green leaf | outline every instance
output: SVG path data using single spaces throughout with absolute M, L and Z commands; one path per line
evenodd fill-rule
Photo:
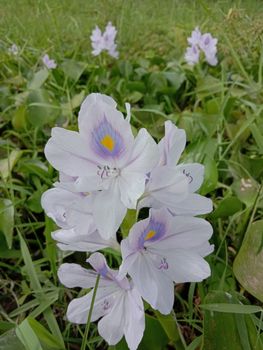
M 247 207 L 251 207 L 255 202 L 259 188 L 259 186 L 257 182 L 251 178 L 242 178 L 242 179 L 234 181 L 232 185 L 233 190 L 240 201 L 244 203 Z
M 223 303 L 215 303 L 213 304 L 201 304 L 200 307 L 205 310 L 220 312 L 226 313 L 243 314 L 251 314 L 259 312 L 262 312 L 263 310 L 260 306 L 252 305 L 235 304 Z
M 23 130 L 25 129 L 27 125 L 26 112 L 26 106 L 24 105 L 22 105 L 18 107 L 18 108 L 14 113 L 12 120 L 12 125 L 14 129 L 18 131 Z
M 61 346 L 60 342 L 57 341 L 56 337 L 55 337 L 43 326 L 37 321 L 34 319 L 30 317 L 27 318 L 27 319 L 30 326 L 39 340 L 43 348 L 43 350 L 63 349 Z
M 9 249 L 11 249 L 12 245 L 13 238 L 14 220 L 14 208 L 13 204 L 11 200 L 7 199 L 0 198 L 0 230 L 4 235 Z
M 31 81 L 29 82 L 28 87 L 31 90 L 33 90 L 41 88 L 41 87 L 47 79 L 49 75 L 49 72 L 47 68 L 44 68 L 35 73 Z
M 9 331 L 0 336 L 0 349 L 3 350 L 27 350 L 23 344 L 19 339 L 16 334 L 15 329 L 13 329 Z M 31 350 L 33 350 L 32 348 Z
M 121 225 L 121 229 L 122 235 L 123 238 L 127 237 L 129 232 L 131 228 L 134 224 L 136 221 L 136 210 L 132 209 L 128 209 L 127 212 L 127 213 Z
M 70 78 L 76 82 L 77 82 L 87 66 L 87 64 L 83 62 L 78 61 L 71 59 L 66 59 L 61 65 L 62 70 L 63 70 L 65 75 Z
M 16 334 L 19 339 L 24 345 L 27 350 L 43 350 L 43 349 L 38 339 L 38 338 L 30 326 L 27 319 L 25 319 L 16 329 Z
M 8 158 L 2 159 L 0 161 L 0 169 L 1 177 L 5 180 L 7 179 L 16 163 L 21 156 L 22 155 L 22 151 L 18 150 L 12 150 L 10 153 Z
M 242 305 L 236 296 L 222 291 L 215 291 L 208 294 L 205 299 L 206 305 L 202 305 L 203 309 L 205 308 L 204 317 L 204 324 L 203 347 L 204 350 L 235 350 L 239 349 L 246 350 L 262 350 L 262 344 L 260 340 L 257 336 L 257 330 L 253 322 L 251 324 L 252 317 L 250 313 L 259 311 L 260 307 L 255 307 L 252 305 Z M 245 311 L 248 314 L 244 314 Z
M 263 241 L 263 220 L 260 220 L 253 223 L 247 233 L 243 241 L 242 245 L 234 262 L 233 266 L 233 270 L 236 278 L 247 291 L 258 299 L 263 303 L 263 281 L 262 277 L 263 255 L 262 243 Z
M 216 209 L 211 215 L 212 218 L 223 218 L 228 217 L 233 215 L 237 212 L 242 209 L 242 203 L 238 198 L 231 196 L 226 198 L 225 198 L 219 202 L 219 204 Z
M 215 160 L 211 158 L 208 156 L 206 156 L 204 161 L 203 163 L 205 167 L 205 176 L 203 184 L 200 190 L 201 195 L 205 195 L 210 192 L 216 189 L 218 180 L 218 173 L 217 166 Z
M 60 112 L 60 108 L 57 102 L 52 98 L 47 90 L 41 89 L 37 89 L 39 90 L 34 90 L 29 93 L 27 101 L 28 103 L 27 118 L 31 124 L 35 127 L 40 127 L 46 124 L 53 122 L 59 116 Z

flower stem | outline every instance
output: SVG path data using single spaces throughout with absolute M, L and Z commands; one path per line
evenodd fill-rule
M 99 274 L 98 274 L 95 285 L 93 292 L 90 308 L 88 315 L 88 317 L 84 334 L 83 340 L 81 346 L 81 350 L 85 350 L 86 349 L 88 334 L 89 331 L 91 318 L 94 305 L 95 301 L 95 299 L 98 287 L 100 276 Z

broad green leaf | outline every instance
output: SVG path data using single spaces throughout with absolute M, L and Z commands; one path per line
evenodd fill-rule
M 19 339 L 24 345 L 27 350 L 43 350 L 38 338 L 30 326 L 27 319 L 25 319 L 16 329 L 16 334 Z
M 233 215 L 237 212 L 242 209 L 242 203 L 238 198 L 232 196 L 225 198 L 219 202 L 219 204 L 216 209 L 211 215 L 211 217 L 216 218 L 221 218 L 228 217 Z
M 26 105 L 22 105 L 17 108 L 17 109 L 14 113 L 12 120 L 12 125 L 14 129 L 18 131 L 23 130 L 25 129 L 27 125 L 26 112 Z
M 31 81 L 29 82 L 28 87 L 31 90 L 33 90 L 41 88 L 41 87 L 47 79 L 49 75 L 49 72 L 47 68 L 44 68 L 38 71 L 39 72 L 34 73 L 34 75 Z
M 21 156 L 22 155 L 22 151 L 18 150 L 12 150 L 10 153 L 8 158 L 1 159 L 0 162 L 0 171 L 1 177 L 5 180 L 7 179 L 16 163 Z
M 6 239 L 3 233 L 1 231 L 0 233 L 0 259 L 17 259 L 21 257 L 21 253 L 20 250 L 16 249 L 8 249 L 8 247 Z
M 242 179 L 234 181 L 235 182 L 231 185 L 236 195 L 242 203 L 243 202 L 246 206 L 250 207 L 254 204 L 256 199 L 259 188 L 258 183 L 254 180 L 250 178 L 242 178 Z
M 73 96 L 70 100 L 70 101 L 61 105 L 62 109 L 62 111 L 63 115 L 67 116 L 69 114 L 76 108 L 80 106 L 84 99 L 85 95 L 85 91 L 83 89 L 81 92 Z
M 253 322 L 251 324 L 252 317 L 248 314 L 245 315 L 242 311 L 257 312 L 252 305 L 242 305 L 236 296 L 222 291 L 215 291 L 208 294 L 205 299 L 206 305 L 201 305 L 208 308 L 204 313 L 204 323 L 203 346 L 203 350 L 262 350 L 262 344 L 259 338 L 257 340 L 257 330 Z M 250 307 L 247 309 L 244 307 Z
M 60 113 L 60 108 L 57 102 L 53 99 L 48 91 L 43 89 L 38 89 L 30 92 L 27 101 L 28 103 L 27 118 L 31 124 L 35 127 L 40 127 L 46 124 L 48 124 L 56 120 Z
M 25 347 L 16 334 L 15 329 L 13 329 L 9 331 L 0 336 L 0 349 L 2 350 L 29 350 L 29 349 L 26 349 Z
M 70 78 L 76 82 L 77 82 L 87 66 L 87 64 L 83 62 L 78 61 L 71 59 L 67 59 L 61 64 L 61 68 L 63 69 L 65 75 Z
M 131 228 L 134 224 L 136 221 L 136 210 L 132 209 L 128 209 L 127 213 L 121 225 L 121 230 L 123 238 L 127 237 L 129 232 Z
M 245 236 L 241 247 L 235 260 L 233 265 L 233 269 L 235 276 L 240 283 L 247 291 L 258 299 L 263 303 L 263 281 L 262 277 L 263 261 L 263 220 L 261 220 L 253 223 L 248 231 Z
M 237 304 L 221 303 L 216 303 L 212 304 L 201 304 L 200 307 L 205 310 L 225 313 L 242 314 L 251 314 L 259 312 L 262 312 L 263 310 L 260 306 L 252 305 Z
M 215 160 L 211 158 L 208 156 L 206 156 L 204 161 L 203 164 L 205 167 L 205 176 L 203 184 L 200 190 L 201 195 L 205 195 L 210 192 L 216 189 L 218 180 L 218 173 L 217 166 Z
M 0 230 L 4 235 L 9 249 L 11 249 L 12 245 L 13 238 L 14 220 L 14 207 L 12 201 L 8 199 L 2 198 L 0 198 Z
M 150 74 L 148 81 L 148 88 L 153 94 L 166 88 L 167 86 L 167 80 L 165 76 L 160 72 L 154 72 Z
M 63 349 L 61 346 L 60 342 L 57 341 L 56 337 L 49 332 L 46 328 L 37 321 L 34 319 L 30 317 L 27 318 L 27 319 L 30 326 L 39 340 L 43 348 L 43 350 Z

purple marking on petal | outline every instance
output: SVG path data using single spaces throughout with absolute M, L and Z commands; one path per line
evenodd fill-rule
M 103 121 L 96 127 L 92 133 L 92 137 L 91 144 L 94 151 L 101 157 L 105 159 L 113 158 L 117 158 L 125 151 L 125 147 L 124 142 L 122 137 L 117 130 L 115 130 L 111 124 L 107 120 L 105 115 Z M 102 141 L 106 138 L 110 139 L 111 143 L 109 143 L 110 147 L 107 147 Z
M 144 246 L 145 242 L 154 242 L 160 240 L 166 233 L 166 226 L 164 222 L 156 221 L 152 219 L 150 219 L 150 221 L 148 225 L 141 235 L 138 242 L 139 246 L 139 247 L 141 250 Z M 148 236 L 149 238 L 146 237 Z M 150 237 L 149 235 L 150 233 Z
M 111 307 L 110 302 L 106 299 L 104 299 L 102 306 L 103 310 L 106 311 Z
M 102 277 L 107 278 L 108 278 L 108 274 L 107 276 L 108 272 L 108 269 L 106 265 L 104 263 L 104 266 L 98 270 L 97 271 Z
M 159 266 L 158 269 L 160 270 L 164 269 L 162 270 L 166 270 L 170 267 L 169 266 L 167 262 L 166 258 L 163 258 L 163 260 L 162 258 Z

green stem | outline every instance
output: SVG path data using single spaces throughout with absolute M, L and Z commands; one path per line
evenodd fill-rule
M 93 292 L 90 308 L 88 315 L 88 317 L 84 334 L 83 340 L 81 346 L 81 350 L 85 350 L 86 349 L 88 334 L 89 331 L 91 318 L 94 305 L 95 301 L 95 299 L 98 287 L 100 276 L 99 274 L 98 274 L 95 285 Z

